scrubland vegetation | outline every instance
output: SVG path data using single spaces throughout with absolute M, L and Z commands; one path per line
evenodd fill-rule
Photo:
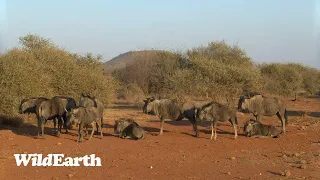
M 33 97 L 46 97 L 50 98 L 56 95 L 72 96 L 76 98 L 82 93 L 89 93 L 98 98 L 106 104 L 110 102 L 117 87 L 117 83 L 112 76 L 105 74 L 100 55 L 95 56 L 89 53 L 84 56 L 71 53 L 57 46 L 50 40 L 34 35 L 27 35 L 19 39 L 22 47 L 18 48 L 14 48 L 0 55 L 0 102 L 1 106 L 0 111 L 0 115 L 13 115 L 17 114 L 19 105 L 22 99 Z
M 320 87 L 320 70 L 295 63 L 280 64 L 282 63 L 256 64 L 238 45 L 230 45 L 222 41 L 216 41 L 204 46 L 191 49 L 184 53 L 179 53 L 163 51 L 156 51 L 159 53 L 150 56 L 142 57 L 136 57 L 133 62 L 113 74 L 121 84 L 121 96 L 133 100 L 140 99 L 141 96 L 152 95 L 175 98 L 212 99 L 229 103 L 234 104 L 239 95 L 247 91 L 256 91 L 266 94 L 291 97 L 298 93 L 303 93 L 312 95 L 318 92 Z
M 320 86 L 320 70 L 294 63 L 282 64 L 278 63 L 256 64 L 238 45 L 230 45 L 222 41 L 214 41 L 205 46 L 197 47 L 182 53 L 163 51 L 155 51 L 154 53 L 138 56 L 124 67 L 113 71 L 105 71 L 101 56 L 89 53 L 85 55 L 74 54 L 56 45 L 51 40 L 30 34 L 19 39 L 21 47 L 13 48 L 0 55 L 0 115 L 9 116 L 17 114 L 19 105 L 22 99 L 41 96 L 50 98 L 56 95 L 71 96 L 77 98 L 82 93 L 89 93 L 107 104 L 113 102 L 115 98 L 138 102 L 146 96 L 154 95 L 169 98 L 184 99 L 188 98 L 199 99 L 211 99 L 234 104 L 239 95 L 246 91 L 256 91 L 268 94 L 293 97 L 297 92 L 306 92 L 310 94 L 318 93 Z

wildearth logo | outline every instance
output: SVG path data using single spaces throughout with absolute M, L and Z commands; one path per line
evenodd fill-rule
M 44 159 L 42 154 L 14 154 L 17 166 L 19 166 L 23 163 L 24 167 L 28 165 L 31 160 L 31 165 L 34 166 L 80 166 L 81 163 L 85 166 L 101 166 L 101 160 L 99 157 L 95 157 L 95 154 L 91 154 L 90 156 L 86 155 L 82 157 L 77 157 L 71 158 L 73 157 L 68 157 L 64 158 L 64 154 L 48 154 Z

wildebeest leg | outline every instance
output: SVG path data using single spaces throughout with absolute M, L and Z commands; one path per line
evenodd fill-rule
M 56 125 L 57 125 L 56 122 L 56 118 L 53 118 L 54 128 L 54 132 L 55 134 L 57 130 Z
M 62 121 L 61 117 L 57 117 L 58 121 L 58 129 L 57 136 L 59 137 L 61 134 L 62 125 Z
M 231 125 L 233 125 L 234 129 L 234 139 L 237 139 L 237 135 L 238 137 L 237 132 L 237 126 L 234 119 L 232 121 L 230 118 L 229 123 L 230 121 Z
M 285 132 L 285 118 L 282 116 L 281 116 L 280 112 L 276 112 L 278 113 L 276 114 L 280 120 L 282 125 L 281 135 L 282 133 L 284 136 Z
M 102 129 L 103 123 L 103 117 L 101 118 L 97 121 L 96 120 L 97 133 L 100 132 L 100 129 Z M 100 127 L 101 128 L 98 127 L 99 125 Z M 102 133 L 103 132 L 101 132 L 101 133 Z
M 213 128 L 214 128 L 213 125 L 213 121 L 211 121 L 211 125 L 212 131 L 210 140 L 211 139 L 212 141 L 214 131 Z
M 217 136 L 217 130 L 216 132 L 217 128 L 217 120 L 214 120 L 213 124 L 214 126 L 214 140 L 216 140 Z
M 213 137 L 215 141 L 217 137 L 217 136 L 216 130 L 217 122 L 215 119 L 211 121 L 211 125 L 212 131 L 210 140 L 211 138 L 211 141 Z
M 44 131 L 45 119 L 40 119 L 40 123 L 42 135 L 42 139 L 45 139 L 44 135 Z
M 195 137 L 199 137 L 199 135 L 197 127 L 197 123 L 196 122 L 192 122 L 193 124 L 193 128 L 195 132 Z
M 90 140 L 92 137 L 96 128 L 96 122 L 94 121 L 90 124 L 92 125 L 92 129 L 91 134 L 88 140 Z
M 85 125 L 85 137 L 88 136 L 88 125 Z
M 37 118 L 38 122 L 38 133 L 37 138 L 40 138 L 40 134 L 42 127 L 42 119 L 41 118 Z
M 63 123 L 66 135 L 67 133 L 68 135 L 68 130 L 67 123 L 68 125 L 67 120 L 68 120 L 65 114 L 63 117 L 63 119 L 64 123 Z
M 160 131 L 159 135 L 162 135 L 163 133 L 163 129 L 164 119 L 162 116 L 160 119 Z
M 79 139 L 78 142 L 82 142 L 83 140 L 83 123 L 80 123 L 79 126 L 79 130 L 78 131 L 79 135 Z
M 100 133 L 100 137 L 102 140 L 103 136 L 102 129 L 101 120 L 99 119 L 97 123 L 98 127 L 97 125 L 97 128 Z

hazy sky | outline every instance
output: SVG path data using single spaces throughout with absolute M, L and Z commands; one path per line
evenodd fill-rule
M 34 0 L 0 0 L 0 51 L 16 46 L 18 42 L 18 37 L 30 33 L 36 33 L 46 38 L 50 38 L 57 44 L 73 52 L 81 53 L 90 52 L 102 54 L 106 61 L 122 53 L 132 50 L 152 49 L 183 50 L 193 47 L 204 45 L 213 40 L 225 40 L 229 43 L 237 43 L 257 62 L 299 62 L 320 68 L 320 34 L 319 30 L 320 8 L 320 0 L 228 0 L 163 0 L 159 1 L 143 0 L 111 0 L 56 0 L 52 1 Z

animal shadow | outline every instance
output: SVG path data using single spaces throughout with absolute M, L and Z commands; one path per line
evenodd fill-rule
M 0 130 L 10 130 L 14 133 L 18 135 L 29 137 L 35 139 L 37 139 L 38 132 L 38 128 L 37 126 L 28 124 L 29 125 L 25 125 L 22 127 L 16 128 L 18 127 L 13 127 L 2 125 L 0 126 Z M 49 127 L 45 127 L 44 130 L 44 135 L 47 136 L 52 136 L 57 137 L 56 132 L 54 132 L 54 128 Z M 65 134 L 64 130 L 62 130 L 62 134 Z
M 320 118 L 320 112 L 315 112 L 299 111 L 291 110 L 287 110 L 288 116 L 300 117 L 307 116 L 318 118 Z
M 217 133 L 220 134 L 225 134 L 234 135 L 234 131 L 233 130 L 231 131 L 225 131 L 221 129 L 217 128 Z M 210 134 L 211 136 L 211 130 L 199 130 L 199 132 L 201 132 L 205 134 Z M 240 132 L 239 133 L 239 129 L 237 132 L 238 136 L 246 136 L 244 133 Z
M 281 173 L 269 171 L 266 171 L 269 173 L 273 175 L 281 176 Z

